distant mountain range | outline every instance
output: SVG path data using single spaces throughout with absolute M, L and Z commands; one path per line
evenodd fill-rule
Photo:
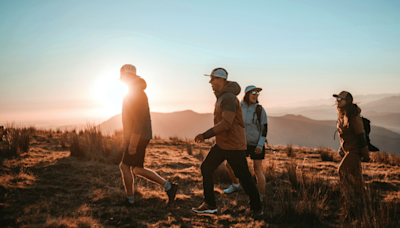
M 336 120 L 315 120 L 299 115 L 289 115 L 291 114 L 278 117 L 268 116 L 269 127 L 268 132 L 268 140 L 271 145 L 286 145 L 290 144 L 298 146 L 309 147 L 330 147 L 336 150 L 339 146 L 339 140 L 336 131 Z M 204 132 L 213 126 L 213 114 L 201 114 L 188 110 L 179 112 L 167 113 L 151 113 L 153 132 L 153 136 L 159 136 L 163 138 L 168 138 L 172 136 L 176 136 L 185 139 L 192 139 L 198 134 Z M 400 154 L 400 134 L 394 132 L 379 126 L 373 125 L 370 136 L 372 144 L 376 146 L 382 151 Z M 100 128 L 105 132 L 112 133 L 117 130 L 122 130 L 122 124 L 121 113 L 100 124 Z
M 374 125 L 384 127 L 393 131 L 400 134 L 400 96 L 390 96 L 367 102 L 359 103 L 358 105 L 362 110 L 361 114 L 365 117 L 371 120 L 371 124 Z M 332 105 L 318 105 L 305 107 L 289 108 L 275 108 L 266 110 L 270 115 L 279 116 L 287 114 L 301 115 L 312 119 L 319 120 L 335 120 L 337 117 L 337 111 L 332 101 Z M 370 101 L 373 98 L 369 98 Z

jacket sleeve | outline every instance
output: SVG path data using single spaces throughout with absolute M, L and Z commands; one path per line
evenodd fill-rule
M 222 115 L 222 120 L 213 127 L 204 133 L 203 132 L 203 137 L 206 139 L 210 138 L 222 132 L 229 130 L 232 126 L 238 107 L 236 103 L 236 98 L 237 97 L 232 94 L 227 94 L 222 100 L 220 104 L 221 105 Z
M 266 138 L 268 129 L 268 125 L 267 116 L 265 111 L 263 107 L 262 109 L 260 121 L 261 125 L 261 132 L 257 147 L 258 148 L 262 149 L 264 146 L 264 145 Z

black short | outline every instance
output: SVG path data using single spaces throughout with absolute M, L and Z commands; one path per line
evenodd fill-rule
M 134 155 L 130 155 L 128 150 L 129 146 L 125 149 L 122 159 L 122 163 L 133 167 L 139 167 L 143 168 L 144 161 L 146 148 L 149 143 L 150 140 L 144 140 L 140 139 L 138 145 L 136 149 L 136 153 Z
M 265 147 L 263 147 L 262 152 L 261 154 L 255 154 L 255 150 L 257 146 L 255 146 L 247 145 L 246 156 L 248 157 L 250 154 L 250 158 L 254 160 L 261 160 L 265 158 Z

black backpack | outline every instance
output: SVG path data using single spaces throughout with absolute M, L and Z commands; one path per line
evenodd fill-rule
M 258 125 L 260 129 L 262 129 L 261 118 L 262 110 L 262 106 L 258 104 L 256 107 L 256 112 Z M 266 137 L 265 141 L 268 146 L 268 142 Z
M 370 141 L 369 135 L 371 130 L 370 124 L 370 120 L 364 117 L 362 117 L 363 124 L 366 138 L 367 143 L 369 150 L 369 151 L 373 151 L 374 152 L 379 151 L 379 149 L 371 144 Z
M 363 125 L 366 139 L 369 151 L 375 152 L 380 150 L 379 149 L 371 144 L 370 141 L 369 135 L 371 130 L 370 121 L 370 120 L 364 117 L 362 117 Z M 337 130 L 336 129 L 334 136 L 334 141 L 335 139 L 335 138 Z

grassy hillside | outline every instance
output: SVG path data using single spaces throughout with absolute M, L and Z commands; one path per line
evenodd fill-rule
M 19 140 L 28 141 L 29 146 L 25 153 L 17 144 L 16 154 L 11 154 L 9 141 L 0 143 L 1 160 L 0 177 L 0 223 L 2 227 L 230 227 L 398 227 L 400 215 L 399 211 L 400 165 L 399 157 L 381 153 L 374 154 L 373 162 L 362 164 L 367 188 L 364 197 L 357 197 L 341 190 L 336 172 L 340 159 L 336 151 L 322 148 L 316 149 L 292 147 L 274 146 L 267 153 L 264 163 L 264 171 L 267 181 L 266 187 L 267 191 L 266 201 L 263 203 L 265 215 L 259 221 L 242 215 L 248 205 L 248 199 L 243 191 L 226 196 L 221 190 L 229 186 L 230 182 L 225 168 L 221 166 L 215 172 L 216 179 L 215 190 L 219 211 L 214 215 L 198 215 L 191 212 L 191 207 L 200 205 L 203 199 L 202 180 L 200 165 L 213 142 L 198 144 L 177 138 L 152 140 L 147 151 L 145 166 L 151 168 L 170 181 L 177 182 L 180 186 L 175 203 L 167 205 L 167 197 L 160 186 L 138 177 L 136 183 L 137 206 L 131 207 L 123 206 L 125 196 L 118 166 L 121 155 L 121 134 L 110 137 L 103 136 L 95 128 L 80 132 L 59 133 L 32 129 L 28 132 L 28 138 L 18 138 L 18 134 L 9 133 L 3 138 L 10 139 L 11 135 Z
M 286 115 L 278 117 L 268 116 L 268 142 L 274 145 L 292 145 L 308 147 L 330 147 L 336 150 L 339 146 L 339 142 L 336 131 L 336 122 L 333 120 L 313 120 L 300 115 Z M 177 137 L 192 139 L 198 134 L 204 132 L 213 125 L 213 114 L 201 114 L 188 110 L 187 111 L 168 113 L 151 113 L 153 130 L 153 134 L 162 138 Z M 372 126 L 372 130 L 370 136 L 372 144 L 376 146 L 382 151 L 393 153 L 400 153 L 400 135 L 384 128 L 376 126 Z M 122 130 L 122 124 L 121 113 L 100 124 L 101 131 L 112 133 L 117 130 Z M 333 139 L 336 134 L 336 140 Z

